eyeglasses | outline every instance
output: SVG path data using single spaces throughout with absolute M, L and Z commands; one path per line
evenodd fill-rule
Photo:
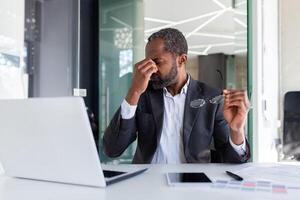
M 198 108 L 203 107 L 206 103 L 217 104 L 221 103 L 225 100 L 224 99 L 223 95 L 220 95 L 216 96 L 210 99 L 201 99 L 193 100 L 190 104 L 191 107 L 194 108 Z
M 221 95 L 218 95 L 210 99 L 199 99 L 193 100 L 190 104 L 191 107 L 194 108 L 198 108 L 203 107 L 206 103 L 217 104 L 223 103 L 224 99 L 224 97 L 221 93 Z M 253 107 L 251 102 L 252 102 L 250 98 L 250 102 L 249 109 L 252 109 Z

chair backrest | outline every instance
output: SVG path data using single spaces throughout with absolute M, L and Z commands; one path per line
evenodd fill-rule
M 286 93 L 284 99 L 284 117 L 283 122 L 284 120 L 283 135 L 283 153 L 287 156 L 293 156 L 295 160 L 300 160 L 300 91 L 292 91 Z

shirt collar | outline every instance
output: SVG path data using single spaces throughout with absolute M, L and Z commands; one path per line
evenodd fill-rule
M 190 80 L 190 76 L 191 75 L 187 74 L 188 75 L 188 79 L 186 83 L 181 90 L 180 94 L 181 93 L 182 94 L 186 94 L 187 92 L 188 87 Z

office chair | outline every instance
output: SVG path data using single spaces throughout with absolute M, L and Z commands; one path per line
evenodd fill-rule
M 211 156 L 211 163 L 223 163 L 224 161 L 224 160 L 221 154 L 215 150 L 210 150 Z
M 300 159 L 300 91 L 292 91 L 286 93 L 284 99 L 284 116 L 283 123 L 284 121 L 283 134 L 283 152 L 286 158 L 287 157 L 291 157 L 291 158 L 299 161 Z

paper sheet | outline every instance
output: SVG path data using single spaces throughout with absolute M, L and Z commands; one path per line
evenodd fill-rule
M 251 166 L 235 171 L 235 173 L 241 176 L 245 179 L 256 180 L 264 180 L 287 185 L 296 186 L 300 186 L 300 165 L 277 164 L 258 164 L 260 165 Z

